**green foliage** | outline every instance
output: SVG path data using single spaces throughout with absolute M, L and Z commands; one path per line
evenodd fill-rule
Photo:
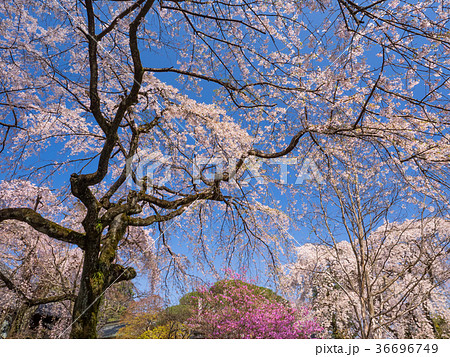
M 450 338 L 450 327 L 448 323 L 443 317 L 439 316 L 436 316 L 432 318 L 433 327 L 435 338 L 440 339 L 445 339 Z
M 162 311 L 159 318 L 162 323 L 171 322 L 179 322 L 181 323 L 187 320 L 192 314 L 192 307 L 187 305 L 181 304 L 177 305 L 166 308 L 163 312 Z
M 287 300 L 282 297 L 278 295 L 273 291 L 271 289 L 259 286 L 240 280 L 232 279 L 234 280 L 223 280 L 219 281 L 213 285 L 209 290 L 215 294 L 223 294 L 226 289 L 230 287 L 246 286 L 254 295 L 260 296 L 265 298 L 270 301 L 278 302 L 284 304 L 290 304 Z
M 197 291 L 193 291 L 193 292 L 188 293 L 181 297 L 179 301 L 179 305 L 188 306 L 192 306 L 193 302 L 196 300 L 192 298 L 196 298 L 201 296 L 200 292 Z

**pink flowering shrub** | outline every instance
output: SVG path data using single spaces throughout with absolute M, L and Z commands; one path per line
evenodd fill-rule
M 192 300 L 193 314 L 188 321 L 188 325 L 192 330 L 200 332 L 206 338 L 281 339 L 312 338 L 314 334 L 321 332 L 322 328 L 309 314 L 308 308 L 304 307 L 298 309 L 269 289 L 263 288 L 238 280 L 222 280 L 209 289 L 202 289 L 190 296 Z

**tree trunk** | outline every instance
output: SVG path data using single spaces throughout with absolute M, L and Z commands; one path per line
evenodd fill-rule
M 72 319 L 72 328 L 70 338 L 97 338 L 97 326 L 99 310 L 104 291 L 110 286 L 121 281 L 133 280 L 136 276 L 135 270 L 131 267 L 125 268 L 118 264 L 113 263 L 115 258 L 119 241 L 123 238 L 126 228 L 125 215 L 119 215 L 113 219 L 105 236 L 102 236 L 100 231 L 92 233 L 92 238 L 87 237 L 84 255 L 83 268 L 79 292 L 74 307 Z
M 30 319 L 29 320 L 30 315 L 29 311 L 30 307 L 27 303 L 23 303 L 16 312 L 7 335 L 7 338 L 24 338 L 28 330 Z
M 105 273 L 101 268 L 99 262 L 99 248 L 97 244 L 95 247 L 86 247 L 84 259 L 83 268 L 79 292 L 76 300 L 74 306 L 72 321 L 72 329 L 70 334 L 70 338 L 76 338 L 93 339 L 97 338 L 97 321 L 99 309 L 106 279 Z

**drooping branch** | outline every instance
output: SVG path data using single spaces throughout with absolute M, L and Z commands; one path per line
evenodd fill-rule
M 234 85 L 229 81 L 222 80 L 215 77 L 208 76 L 204 74 L 185 70 L 178 69 L 173 67 L 159 68 L 146 68 L 142 69 L 147 72 L 162 73 L 169 72 L 187 76 L 215 83 L 231 91 L 237 91 L 235 92 L 243 91 L 251 87 L 266 86 L 286 91 L 299 92 L 314 92 L 314 90 L 308 90 L 301 87 L 294 86 L 292 87 L 283 86 L 272 82 L 266 81 L 260 81 L 252 83 L 248 83 L 241 85 Z M 237 80 L 234 81 L 237 83 Z
M 284 156 L 291 152 L 297 145 L 300 139 L 304 134 L 308 132 L 308 130 L 302 130 L 297 133 L 297 134 L 293 136 L 290 142 L 286 147 L 286 148 L 278 152 L 272 153 L 265 153 L 259 150 L 253 149 L 252 149 L 247 153 L 250 155 L 262 158 L 276 158 Z
M 370 130 L 369 128 L 362 132 L 362 127 L 355 122 L 353 125 L 331 126 L 324 128 L 316 127 L 318 128 L 312 127 L 306 128 L 301 130 L 294 135 L 288 145 L 283 149 L 279 151 L 271 153 L 264 152 L 256 149 L 251 149 L 243 156 L 252 156 L 269 159 L 272 158 L 278 158 L 287 155 L 296 148 L 301 138 L 307 133 L 311 134 L 312 133 L 331 136 L 335 135 L 339 135 L 351 137 L 378 137 L 381 135 L 375 130 Z M 238 163 L 239 167 L 244 163 Z
M 43 233 L 52 238 L 65 242 L 77 245 L 79 248 L 84 249 L 85 240 L 84 242 L 85 235 L 64 227 L 54 222 L 44 218 L 38 213 L 29 208 L 8 208 L 0 210 L 0 222 L 7 220 L 17 220 L 26 223 L 39 232 Z
M 148 226 L 154 223 L 159 222 L 163 222 L 168 221 L 182 214 L 188 209 L 191 204 L 187 204 L 167 214 L 163 215 L 161 215 L 157 214 L 143 218 L 139 217 L 129 217 L 127 222 L 131 226 Z
M 30 298 L 18 287 L 14 284 L 12 280 L 8 277 L 0 269 L 0 279 L 10 291 L 12 291 L 20 296 L 25 302 L 29 307 L 57 302 L 64 301 L 68 300 L 75 301 L 76 295 L 72 293 L 65 293 L 46 297 L 34 298 Z

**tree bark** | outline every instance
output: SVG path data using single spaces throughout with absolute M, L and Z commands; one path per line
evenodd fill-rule
M 82 275 L 80 285 L 80 289 L 75 304 L 73 312 L 72 323 L 71 338 L 97 338 L 97 329 L 98 315 L 100 306 L 104 292 L 110 286 L 121 281 L 128 280 L 132 280 L 137 274 L 133 268 L 125 268 L 118 264 L 113 263 L 116 256 L 118 242 L 123 238 L 126 228 L 126 223 L 123 214 L 114 218 L 106 235 L 102 237 L 101 232 L 94 236 L 88 242 L 84 257 Z
M 97 333 L 96 328 L 97 324 L 97 320 L 102 294 L 104 290 L 104 285 L 105 277 L 100 268 L 98 259 L 99 251 L 99 244 L 90 244 L 85 251 L 83 266 L 79 292 L 76 300 L 74 306 L 72 321 L 72 329 L 70 334 L 70 338 L 97 338 Z

